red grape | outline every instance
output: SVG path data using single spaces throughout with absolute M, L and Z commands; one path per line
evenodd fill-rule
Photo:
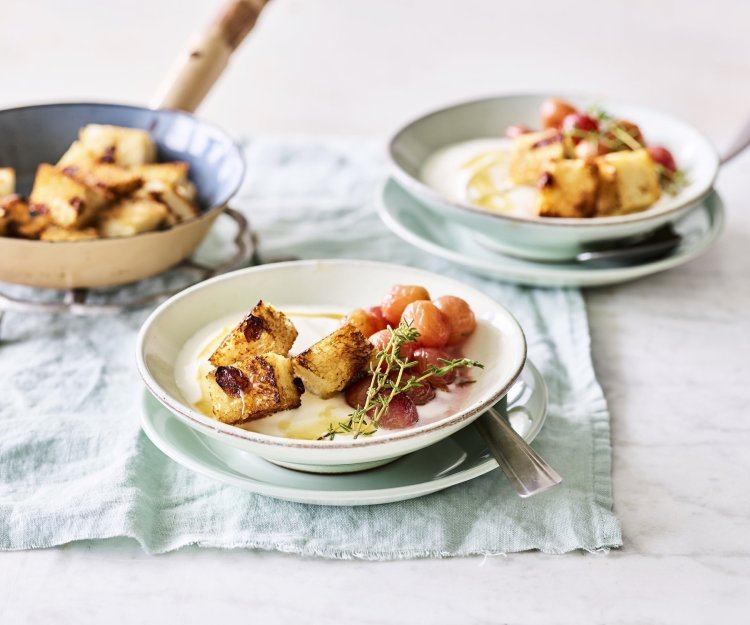
M 444 360 L 450 360 L 449 356 L 444 350 L 433 348 L 420 348 L 414 351 L 414 358 L 418 364 L 413 369 L 416 375 L 420 376 L 426 373 L 430 366 L 441 367 L 445 365 Z M 425 380 L 428 383 L 439 388 L 443 388 L 452 383 L 456 377 L 456 372 L 454 369 L 443 376 L 432 375 Z
M 673 156 L 669 150 L 662 146 L 651 146 L 646 149 L 654 162 L 660 165 L 673 174 L 677 170 L 677 166 Z
M 353 408 L 364 407 L 366 400 L 368 391 L 372 380 L 372 376 L 367 376 L 345 388 L 345 398 L 348 405 Z
M 386 329 L 377 332 L 369 337 L 370 342 L 376 347 L 378 351 L 384 351 L 392 334 L 390 330 Z M 413 342 L 408 342 L 402 344 L 399 350 L 399 355 L 402 359 L 411 360 L 418 343 Z
M 415 403 L 408 397 L 404 394 L 399 394 L 392 399 L 387 409 L 381 416 L 379 422 L 380 427 L 387 429 L 399 429 L 407 427 L 416 423 L 418 419 L 418 415 Z
M 366 338 L 377 332 L 385 328 L 385 324 L 380 316 L 378 317 L 369 311 L 362 309 L 355 309 L 345 317 L 344 322 L 356 327 Z
M 385 296 L 381 307 L 383 316 L 392 327 L 396 327 L 399 323 L 402 314 L 407 305 L 418 300 L 430 300 L 429 293 L 423 287 L 414 285 L 394 285 Z
M 451 330 L 447 343 L 449 345 L 456 345 L 462 343 L 469 336 L 473 333 L 476 327 L 476 320 L 473 312 L 467 302 L 460 298 L 453 296 L 442 296 L 434 301 L 435 306 L 448 318 L 450 324 Z
M 570 114 L 577 113 L 577 109 L 570 104 L 560 99 L 550 98 L 543 102 L 540 109 L 541 119 L 543 128 L 553 128 L 560 129 L 565 117 Z
M 419 383 L 421 384 L 412 390 L 405 393 L 417 406 L 424 405 L 428 403 L 435 398 L 436 394 L 434 387 L 426 380 Z
M 375 306 L 369 308 L 367 312 L 371 315 L 378 325 L 377 331 L 387 328 L 388 323 L 386 319 L 380 306 Z
M 583 133 L 598 133 L 599 127 L 597 120 L 587 115 L 579 113 L 573 113 L 566 116 L 563 120 L 562 129 L 566 134 L 570 135 L 574 144 L 578 144 L 584 138 L 580 135 Z
M 422 300 L 410 303 L 404 310 L 401 319 L 417 330 L 420 335 L 417 340 L 420 345 L 428 347 L 443 347 L 447 342 L 451 332 L 450 322 L 444 313 L 430 301 Z

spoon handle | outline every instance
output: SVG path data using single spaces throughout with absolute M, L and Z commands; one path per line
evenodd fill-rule
M 493 456 L 519 496 L 528 497 L 537 494 L 561 483 L 562 478 L 553 468 L 518 435 L 502 414 L 492 407 L 475 422 L 477 428 Z
M 750 121 L 747 121 L 741 131 L 728 149 L 721 155 L 720 162 L 723 165 L 732 160 L 750 146 Z

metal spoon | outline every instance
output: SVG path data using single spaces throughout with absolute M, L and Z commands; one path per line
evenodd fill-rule
M 589 249 L 576 255 L 575 260 L 580 263 L 591 264 L 597 263 L 602 264 L 635 264 L 655 259 L 666 255 L 674 250 L 682 242 L 682 236 L 674 230 L 670 223 L 659 228 L 648 235 L 634 241 L 618 242 L 615 247 L 600 247 Z
M 503 399 L 500 403 L 483 414 L 475 423 L 477 429 L 504 473 L 519 496 L 526 498 L 545 491 L 562 482 L 562 477 L 535 451 L 523 439 L 511 426 L 506 417 L 507 400 Z

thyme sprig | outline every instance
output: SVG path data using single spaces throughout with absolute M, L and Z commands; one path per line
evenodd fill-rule
M 326 433 L 320 436 L 317 440 L 333 440 L 337 434 L 353 434 L 353 438 L 372 435 L 378 430 L 381 417 L 386 413 L 393 399 L 398 395 L 412 391 L 424 385 L 427 379 L 433 376 L 441 377 L 460 367 L 484 367 L 482 363 L 466 358 L 450 359 L 439 359 L 441 366 L 431 365 L 418 376 L 409 375 L 408 371 L 418 365 L 418 361 L 408 360 L 401 355 L 401 347 L 418 339 L 420 334 L 415 328 L 402 321 L 396 329 L 388 328 L 391 332 L 390 338 L 384 349 L 377 352 L 374 362 L 369 369 L 369 373 L 372 377 L 363 406 L 358 407 L 343 421 L 335 425 L 331 423 Z

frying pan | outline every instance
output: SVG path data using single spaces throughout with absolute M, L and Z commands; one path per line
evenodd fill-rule
M 179 263 L 192 254 L 240 186 L 244 173 L 244 162 L 239 146 L 224 131 L 192 115 L 226 65 L 232 53 L 252 28 L 266 0 L 233 0 L 226 5 L 216 20 L 187 52 L 157 99 L 156 108 L 114 104 L 64 103 L 22 107 L 0 111 L 0 166 L 14 167 L 17 173 L 19 194 L 29 194 L 37 166 L 41 163 L 55 163 L 76 137 L 80 127 L 90 123 L 120 125 L 148 130 L 156 143 L 159 161 L 179 160 L 189 162 L 191 178 L 197 188 L 200 213 L 197 217 L 168 229 L 140 234 L 132 237 L 65 242 L 51 242 L 0 237 L 0 281 L 39 287 L 78 289 L 120 285 L 155 275 Z

